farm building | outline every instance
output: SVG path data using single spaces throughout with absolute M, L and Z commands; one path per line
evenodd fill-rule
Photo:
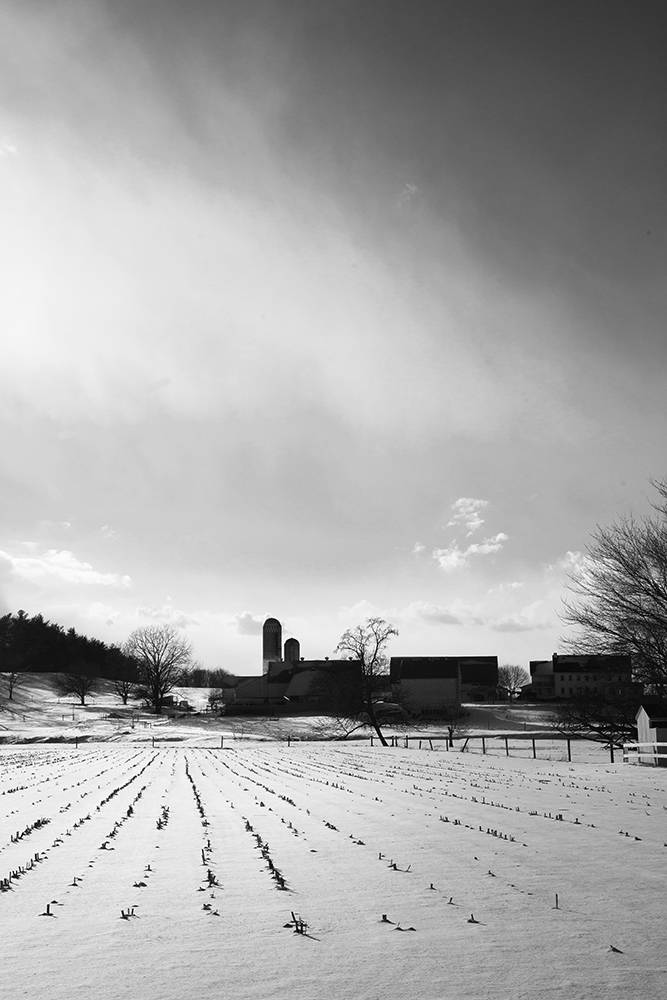
M 339 683 L 353 683 L 358 678 L 360 667 L 358 661 L 342 660 L 301 660 L 297 662 L 288 662 L 281 660 L 267 661 L 265 674 L 243 680 L 236 687 L 233 698 L 227 701 L 227 713 L 251 713 L 288 714 L 309 708 L 324 712 L 328 710 L 326 686 L 322 681 L 327 678 Z
M 529 667 L 531 679 L 530 684 L 527 684 L 522 687 L 522 694 L 528 694 L 541 700 L 550 700 L 556 698 L 555 687 L 555 680 L 553 668 L 553 662 L 550 660 L 540 660 L 538 661 L 530 661 Z
M 452 704 L 460 705 L 464 697 L 482 700 L 493 697 L 497 686 L 498 672 L 497 657 L 392 657 L 390 661 L 390 678 L 393 697 L 411 713 L 436 715 Z
M 530 661 L 531 683 L 523 688 L 524 693 L 543 700 L 570 698 L 586 694 L 602 694 L 615 686 L 625 687 L 633 681 L 630 655 L 604 654 L 589 655 L 577 654 L 553 654 L 551 660 Z
M 654 744 L 656 748 L 656 753 L 664 756 L 654 756 L 640 758 L 640 763 L 647 765 L 667 767 L 667 712 L 664 705 L 654 707 L 643 704 L 639 709 L 636 716 L 638 735 L 638 743 L 642 751 L 649 750 L 644 744 Z
M 461 696 L 461 700 L 465 702 L 476 701 L 495 701 L 497 695 L 498 681 L 498 660 L 496 656 L 483 656 L 479 657 L 459 657 Z
M 411 714 L 443 712 L 448 704 L 461 705 L 459 662 L 457 658 L 449 657 L 392 657 L 390 661 L 390 678 L 394 700 L 404 705 Z

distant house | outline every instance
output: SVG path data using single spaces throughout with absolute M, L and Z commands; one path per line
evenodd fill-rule
M 636 716 L 638 735 L 638 743 L 642 752 L 649 749 L 641 744 L 655 744 L 657 753 L 664 756 L 639 757 L 639 762 L 646 765 L 667 767 L 667 713 L 664 706 L 654 706 L 643 704 L 638 711 Z
M 626 689 L 632 682 L 632 671 L 631 656 L 622 654 L 553 654 L 551 660 L 530 661 L 531 684 L 522 690 L 526 694 L 542 700 L 567 699 L 587 694 L 602 694 L 618 689 Z
M 407 711 L 414 714 L 439 715 L 452 705 L 460 706 L 461 702 L 471 697 L 481 700 L 492 698 L 498 683 L 498 668 L 497 657 L 414 657 L 392 657 L 390 661 L 390 679 L 394 700 L 405 706 Z
M 172 695 L 166 695 L 162 700 L 162 704 L 163 708 L 166 708 L 179 711 L 191 711 L 192 707 L 188 701 L 180 699 L 176 696 Z
M 555 680 L 552 660 L 540 660 L 536 661 L 530 661 L 529 665 L 531 680 L 530 684 L 522 687 L 522 695 L 528 695 L 541 700 L 551 700 L 556 697 L 555 686 Z

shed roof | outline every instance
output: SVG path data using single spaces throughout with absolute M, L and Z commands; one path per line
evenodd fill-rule
M 657 706 L 642 704 L 637 712 L 636 719 L 643 710 L 648 717 L 651 724 L 651 728 L 658 726 L 662 727 L 667 725 L 667 713 L 664 704 Z

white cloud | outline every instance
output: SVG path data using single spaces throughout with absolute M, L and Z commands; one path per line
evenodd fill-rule
M 520 581 L 508 581 L 510 582 L 501 583 L 496 587 L 490 588 L 488 592 L 489 594 L 497 592 L 501 592 L 509 590 L 514 590 L 519 589 L 524 587 L 524 582 Z
M 554 621 L 545 614 L 546 604 L 541 600 L 523 608 L 520 612 L 515 612 L 488 622 L 488 627 L 494 631 L 512 633 L 549 629 L 553 627 Z
M 40 555 L 20 556 L 13 556 L 7 553 L 0 554 L 11 563 L 14 573 L 21 578 L 36 582 L 55 578 L 70 584 L 76 584 L 119 587 L 131 587 L 131 580 L 129 576 L 112 573 L 102 573 L 94 570 L 92 566 L 76 557 L 68 550 L 48 549 Z M 34 550 L 34 546 L 28 546 Z
M 452 625 L 459 625 L 464 624 L 465 611 L 460 608 L 443 607 L 427 602 L 414 602 L 401 611 L 399 616 L 409 621 L 417 619 L 431 624 Z
M 508 535 L 500 531 L 498 534 L 486 539 L 480 543 L 472 543 L 466 550 L 466 555 L 473 554 L 488 554 L 498 552 L 503 546 L 504 542 L 508 540 Z
M 480 517 L 479 512 L 489 505 L 489 501 L 480 499 L 461 497 L 452 504 L 451 509 L 456 512 L 446 526 L 462 527 L 465 531 L 467 536 L 471 535 L 484 524 L 484 519 Z
M 441 569 L 446 572 L 450 572 L 467 565 L 471 556 L 476 555 L 486 555 L 496 553 L 502 549 L 504 542 L 508 540 L 508 535 L 502 532 L 485 539 L 480 543 L 471 543 L 466 549 L 460 549 L 456 541 L 446 548 L 436 549 L 431 553 Z
M 228 623 L 228 626 L 239 634 L 255 636 L 262 634 L 263 624 L 263 619 L 255 618 L 249 611 L 235 614 Z
M 160 607 L 152 605 L 136 607 L 136 615 L 141 618 L 147 618 L 152 619 L 181 628 L 185 628 L 191 625 L 197 625 L 200 623 L 198 618 L 193 615 L 174 608 L 171 604 L 166 604 Z
M 405 207 L 421 194 L 417 184 L 406 182 L 402 188 L 398 198 L 398 205 L 401 209 Z
M 433 550 L 433 558 L 437 561 L 440 568 L 448 572 L 459 568 L 465 565 L 466 561 L 466 556 L 464 552 L 460 550 L 456 541 L 446 548 Z
M 121 617 L 120 612 L 116 611 L 111 607 L 100 602 L 94 602 L 85 610 L 80 612 L 80 616 L 85 619 L 89 619 L 96 621 L 100 619 L 104 620 L 107 625 L 112 625 Z
M 425 551 L 426 546 L 420 542 L 416 541 L 412 550 L 410 554 L 418 555 Z
M 120 537 L 118 532 L 117 532 L 108 525 L 104 525 L 100 530 L 103 537 L 110 539 L 116 539 Z
M 370 617 L 380 616 L 381 613 L 377 606 L 363 598 L 354 605 L 350 607 L 342 607 L 339 612 L 339 616 L 345 619 L 349 618 L 360 621 Z
M 587 554 L 577 550 L 568 550 L 565 555 L 548 566 L 549 570 L 567 571 L 568 573 L 579 574 L 586 571 L 591 566 L 593 562 Z

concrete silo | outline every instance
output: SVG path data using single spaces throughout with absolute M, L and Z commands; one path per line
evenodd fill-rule
M 287 639 L 284 645 L 284 661 L 291 663 L 298 663 L 300 658 L 300 643 L 296 638 L 292 637 Z
M 282 629 L 281 624 L 276 618 L 267 618 L 264 623 L 262 635 L 263 639 L 263 673 L 267 673 L 269 661 L 282 660 Z

